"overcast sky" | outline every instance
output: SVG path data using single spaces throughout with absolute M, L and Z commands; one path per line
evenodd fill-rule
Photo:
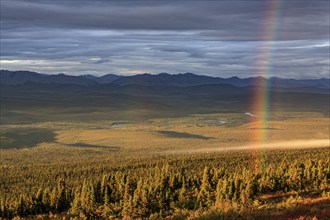
M 59 0 L 55 1 L 41 0 L 1 0 L 1 68 L 12 70 L 27 70 L 45 73 L 64 73 L 74 75 L 86 74 L 101 75 L 110 73 L 128 75 L 143 73 L 181 73 L 190 72 L 207 75 L 225 77 L 236 76 L 245 77 L 268 74 L 270 76 L 297 78 L 329 78 L 329 65 L 330 1 L 326 0 L 284 0 L 276 4 L 272 0 L 242 1 L 159 1 L 81 1 Z

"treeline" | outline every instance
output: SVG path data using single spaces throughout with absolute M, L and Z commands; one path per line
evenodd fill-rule
M 319 192 L 329 187 L 330 169 L 330 159 L 305 159 L 301 161 L 292 161 L 283 160 L 277 164 L 269 163 L 263 166 L 238 168 L 234 170 L 216 166 L 205 166 L 203 171 L 198 170 L 187 170 L 185 166 L 177 166 L 170 164 L 160 166 L 144 168 L 142 173 L 130 173 L 118 171 L 106 174 L 100 179 L 87 179 L 81 182 L 81 185 L 67 186 L 65 178 L 59 178 L 56 185 L 52 187 L 40 188 L 37 193 L 29 194 L 25 193 L 17 197 L 1 197 L 1 218 L 11 218 L 15 216 L 27 216 L 39 214 L 56 213 L 65 213 L 70 216 L 84 216 L 88 218 L 105 218 L 109 217 L 122 218 L 127 216 L 135 218 L 159 218 L 171 215 L 179 210 L 195 210 L 204 209 L 224 203 L 233 203 L 248 207 L 261 195 L 279 192 L 295 192 L 312 191 Z

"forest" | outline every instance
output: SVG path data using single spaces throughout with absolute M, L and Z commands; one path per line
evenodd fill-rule
M 329 198 L 330 159 L 326 156 L 330 153 L 329 147 L 320 149 L 256 151 L 252 152 L 234 151 L 219 153 L 194 154 L 186 155 L 168 155 L 160 156 L 158 160 L 149 155 L 140 160 L 139 156 L 126 155 L 126 163 L 119 164 L 115 161 L 107 163 L 94 161 L 90 163 L 75 160 L 69 165 L 64 164 L 36 166 L 27 166 L 23 164 L 17 164 L 17 170 L 12 167 L 1 167 L 1 217 L 5 219 L 19 216 L 24 217 L 43 215 L 50 217 L 63 216 L 82 219 L 109 218 L 158 219 L 170 216 L 175 219 L 184 219 L 196 212 L 202 214 L 213 208 L 220 208 L 219 218 L 238 218 L 246 212 L 252 216 L 260 208 L 266 210 L 267 205 L 274 203 L 276 199 L 266 199 L 272 195 L 281 195 L 285 198 L 290 195 L 289 199 L 299 201 L 305 194 Z

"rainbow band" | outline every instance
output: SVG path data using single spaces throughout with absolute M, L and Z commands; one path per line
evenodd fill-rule
M 269 79 L 272 75 L 272 65 L 274 50 L 274 41 L 278 37 L 276 36 L 277 32 L 278 22 L 280 15 L 282 0 L 270 0 L 266 2 L 268 4 L 265 12 L 266 14 L 266 19 L 262 30 L 260 50 L 259 54 L 259 58 L 257 64 L 258 70 L 257 75 L 262 77 L 257 83 L 255 88 L 252 106 L 252 109 L 256 115 L 255 120 L 251 125 L 253 129 L 252 130 L 252 136 L 251 140 L 252 144 L 261 146 L 269 141 L 269 128 L 270 106 L 270 91 L 271 87 Z M 257 164 L 254 165 L 265 167 L 266 163 L 265 159 L 266 155 L 265 153 L 259 153 L 256 160 Z

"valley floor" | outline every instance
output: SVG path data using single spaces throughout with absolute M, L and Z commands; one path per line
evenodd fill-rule
M 189 219 L 323 219 L 330 218 L 329 211 L 330 189 L 329 185 L 330 169 L 329 118 L 314 112 L 275 112 L 267 128 L 262 127 L 257 119 L 242 113 L 192 114 L 186 117 L 162 118 L 128 120 L 70 121 L 54 121 L 23 124 L 9 124 L 1 126 L 0 189 L 1 213 L 2 218 L 57 218 L 68 217 L 86 219 L 100 218 Z M 267 143 L 260 139 L 260 133 L 268 133 Z

